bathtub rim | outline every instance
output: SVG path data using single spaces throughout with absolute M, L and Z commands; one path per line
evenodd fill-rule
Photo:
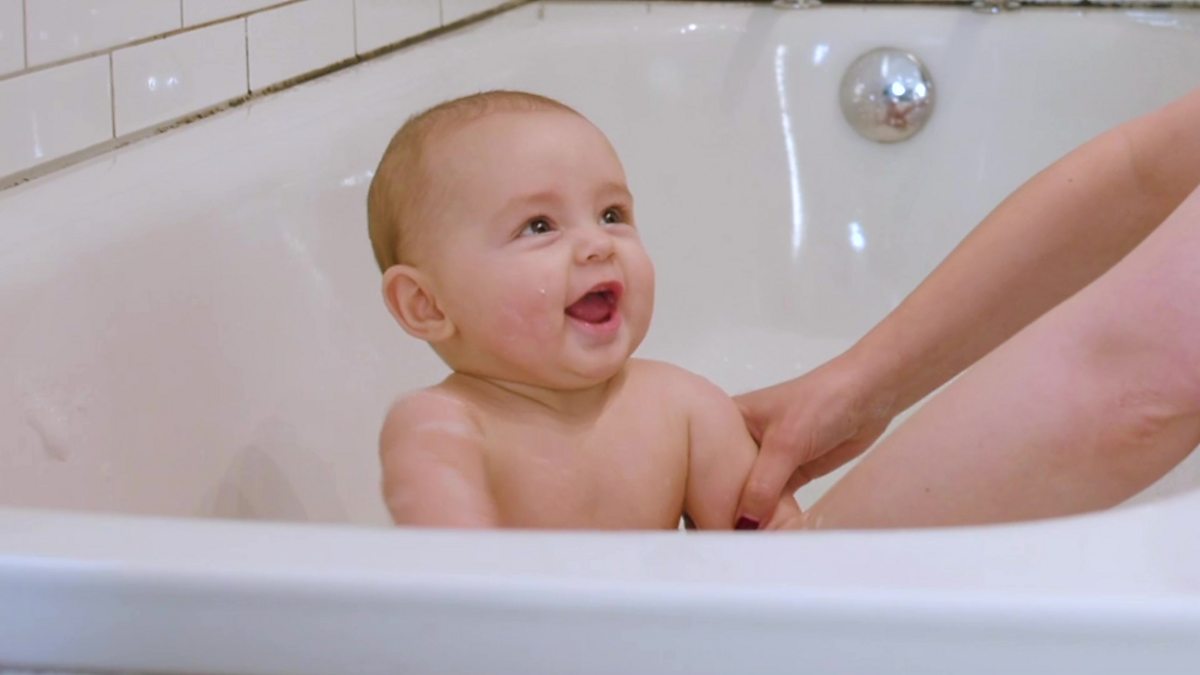
M 1104 602 L 1135 598 L 1172 605 L 1182 596 L 1200 622 L 1200 573 L 1169 579 L 1160 557 L 1135 555 L 1112 565 L 1125 574 L 1120 585 L 1056 587 L 1053 579 L 1030 582 L 1042 572 L 993 567 L 988 574 L 932 586 L 928 583 L 897 586 L 887 563 L 876 562 L 872 572 L 852 571 L 850 580 L 832 588 L 825 582 L 797 578 L 793 584 L 759 578 L 748 559 L 786 558 L 800 563 L 828 547 L 838 556 L 922 551 L 929 555 L 959 556 L 954 566 L 984 565 L 988 553 L 1013 547 L 1062 560 L 1072 559 L 1072 553 L 1097 557 L 1138 550 L 1171 554 L 1173 569 L 1200 569 L 1200 542 L 1171 541 L 1186 530 L 1200 504 L 1200 489 L 1151 502 L 1062 518 L 991 525 L 917 529 L 769 533 L 697 532 L 472 531 L 382 527 L 373 525 L 250 521 L 0 507 L 0 582 L 31 574 L 126 577 L 171 584 L 208 584 L 220 587 L 259 583 L 360 585 L 365 589 L 454 589 L 530 584 L 573 594 L 605 585 L 607 592 L 673 592 L 756 595 L 782 592 L 800 599 L 883 597 L 893 593 L 907 604 L 911 595 L 937 594 L 952 605 L 957 596 L 985 600 L 989 594 L 1022 597 L 1021 602 L 1090 600 Z M 611 556 L 598 562 L 587 555 L 603 555 L 616 541 L 629 544 L 626 557 Z M 486 555 L 468 559 L 454 556 L 465 549 L 494 551 L 504 569 Z M 415 545 L 427 553 L 427 560 L 398 567 Z M 555 576 L 555 567 L 574 558 L 579 569 Z M 733 550 L 743 562 L 738 570 L 728 554 Z M 325 551 L 325 555 L 306 559 L 305 551 Z
M 433 561 L 416 575 L 386 570 L 389 560 L 363 554 L 355 567 L 316 564 L 291 555 L 297 542 L 316 552 L 372 539 L 397 556 L 431 541 L 503 544 L 532 553 L 525 561 L 541 564 L 536 546 L 550 541 L 585 565 L 596 544 L 633 540 L 659 554 L 666 548 L 687 555 L 736 546 L 745 557 L 779 552 L 804 537 L 857 540 L 890 539 L 894 548 L 932 544 L 972 549 L 971 542 L 1006 536 L 1026 546 L 1069 552 L 1081 542 L 1071 534 L 1087 531 L 1119 547 L 1134 541 L 1148 520 L 1178 518 L 1175 531 L 1200 504 L 1200 490 L 1155 504 L 1035 523 L 935 530 L 778 535 L 649 533 L 403 532 L 365 526 L 265 523 L 0 509 L 0 595 L 12 601 L 0 605 L 0 662 L 24 667 L 220 673 L 236 664 L 238 672 L 330 672 L 327 663 L 354 664 L 364 672 L 393 672 L 399 663 L 463 672 L 495 659 L 523 664 L 522 672 L 562 672 L 562 664 L 588 659 L 662 671 L 661 653 L 671 654 L 669 672 L 723 672 L 702 645 L 754 656 L 761 673 L 794 672 L 792 654 L 803 654 L 828 672 L 853 672 L 871 662 L 879 672 L 905 672 L 905 662 L 923 672 L 959 672 L 952 665 L 990 655 L 975 672 L 1010 672 L 1001 664 L 1034 663 L 1033 671 L 1123 672 L 1129 661 L 1149 663 L 1155 672 L 1184 673 L 1200 652 L 1200 586 L 1181 584 L 1160 589 L 1112 593 L 1102 587 L 1058 594 L 1047 588 L 892 589 L 866 580 L 855 587 L 829 588 L 810 581 L 792 585 L 750 584 L 746 580 L 649 578 L 605 579 L 550 579 L 531 574 L 490 574 L 482 556 L 476 556 L 474 574 L 447 573 Z M 63 540 L 57 531 L 87 532 L 103 526 L 105 535 Z M 1200 570 L 1200 546 L 1194 545 L 1181 565 Z M 158 544 L 156 556 L 135 549 L 147 537 Z M 264 643 L 296 644 L 292 650 L 263 650 Z M 241 545 L 228 548 L 212 545 L 231 536 Z M 952 667 L 928 668 L 948 653 Z M 179 536 L 165 543 L 158 535 L 167 527 Z M 1155 574 L 1153 564 L 1140 569 L 1127 571 Z M 364 620 L 374 618 L 367 631 L 357 633 Z M 259 542 L 247 548 L 247 534 Z

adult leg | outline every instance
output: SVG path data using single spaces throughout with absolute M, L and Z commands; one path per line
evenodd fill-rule
M 808 511 L 808 527 L 884 527 L 942 525 L 1007 521 L 1064 515 L 1112 506 L 1139 492 L 1185 458 L 1200 442 L 1200 191 L 1198 187 L 1159 228 L 1109 271 L 998 347 L 938 394 L 878 446 Z

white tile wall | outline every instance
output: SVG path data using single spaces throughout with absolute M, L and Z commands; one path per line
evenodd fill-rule
M 503 5 L 505 0 L 0 0 L 0 178 L 7 180 L 54 159 L 136 131 L 174 120 L 269 86 L 434 29 L 443 24 Z
M 0 75 L 24 68 L 24 48 L 23 7 L 22 0 L 0 0 Z
M 353 0 L 304 0 L 306 1 L 248 16 L 249 71 L 250 89 L 256 90 L 355 55 L 353 8 Z
M 236 19 L 163 39 L 115 51 L 113 55 L 113 87 L 116 133 L 120 135 L 141 129 L 247 94 L 245 19 Z
M 101 55 L 61 66 L 0 81 L 0 175 L 10 174 L 107 140 L 112 138 L 109 55 Z
M 471 15 L 479 13 L 503 5 L 505 0 L 441 0 L 442 4 L 442 24 L 448 24 Z
M 190 26 L 261 9 L 273 5 L 277 5 L 288 0 L 182 0 L 183 20 L 185 26 Z
M 440 0 L 355 0 L 355 11 L 357 38 L 357 51 L 361 54 L 408 37 L 431 30 L 440 26 Z
M 181 28 L 179 0 L 26 0 L 28 56 L 30 66 L 42 64 L 101 49 Z

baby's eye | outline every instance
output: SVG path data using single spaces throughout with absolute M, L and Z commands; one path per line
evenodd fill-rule
M 518 236 L 529 236 L 546 234 L 553 231 L 553 227 L 547 219 L 543 218 L 535 218 L 527 223 Z
M 627 222 L 627 218 L 622 208 L 616 207 L 610 207 L 602 213 L 602 222 L 605 224 L 614 224 Z

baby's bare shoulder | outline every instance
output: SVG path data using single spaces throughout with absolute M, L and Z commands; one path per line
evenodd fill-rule
M 428 450 L 432 448 L 481 444 L 484 437 L 472 402 L 439 385 L 403 394 L 394 401 L 386 416 L 380 435 L 380 452 L 385 454 L 417 448 Z
M 629 364 L 631 380 L 635 380 L 644 386 L 655 388 L 658 393 L 669 396 L 692 409 L 734 408 L 735 404 L 725 391 L 703 376 L 673 364 L 645 359 L 631 359 Z
M 380 435 L 381 487 L 385 502 L 394 522 L 401 524 L 453 527 L 493 527 L 499 522 L 486 471 L 485 444 L 468 402 L 438 387 L 403 395 L 391 406 Z
M 677 365 L 661 361 L 637 358 L 631 358 L 627 365 L 627 371 L 631 379 L 636 377 L 639 381 L 648 379 L 670 385 L 693 382 L 698 379 L 703 381 L 702 377 Z

